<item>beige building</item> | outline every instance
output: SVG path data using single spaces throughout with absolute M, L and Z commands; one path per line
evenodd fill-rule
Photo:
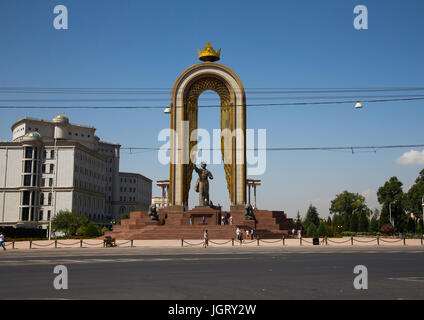
M 146 210 L 151 200 L 152 180 L 135 173 L 119 173 L 120 144 L 102 141 L 96 136 L 94 127 L 71 124 L 66 116 L 58 115 L 52 121 L 24 118 L 12 125 L 12 142 L 0 142 L 0 225 L 6 225 L 30 227 L 46 227 L 51 216 L 62 210 L 69 210 L 86 215 L 92 220 L 100 224 L 116 219 L 123 213 L 132 210 Z

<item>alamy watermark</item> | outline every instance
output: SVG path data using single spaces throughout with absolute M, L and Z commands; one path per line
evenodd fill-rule
M 64 290 L 68 289 L 68 270 L 66 266 L 62 265 L 56 265 L 53 270 L 53 274 L 59 274 L 54 278 L 53 285 L 56 290 Z
M 160 131 L 158 135 L 158 141 L 165 142 L 159 149 L 158 154 L 158 160 L 162 165 L 175 164 L 180 164 L 199 163 L 204 162 L 208 164 L 231 164 L 235 160 L 235 164 L 245 164 L 244 153 L 246 153 L 247 171 L 247 175 L 261 175 L 265 173 L 266 167 L 266 129 L 247 129 L 244 131 L 240 129 L 236 129 L 232 131 L 228 129 L 213 129 L 212 135 L 205 129 L 200 128 L 193 130 L 189 135 L 189 121 L 182 121 L 182 132 L 179 136 L 178 131 L 167 128 Z M 175 143 L 174 153 L 171 155 L 171 138 Z M 246 148 L 244 148 L 244 134 L 246 134 Z M 190 148 L 190 142 L 196 142 L 196 144 Z M 224 148 L 221 150 L 222 142 L 224 143 Z M 235 159 L 232 158 L 235 154 Z
M 356 265 L 354 268 L 353 273 L 358 275 L 354 278 L 353 285 L 356 290 L 367 290 L 368 288 L 368 270 L 366 266 L 362 265 Z

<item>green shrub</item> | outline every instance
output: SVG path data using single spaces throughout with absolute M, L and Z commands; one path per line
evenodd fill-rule
M 314 223 L 310 223 L 310 224 L 307 229 L 307 235 L 311 237 L 318 237 L 317 227 L 316 227 Z
M 325 226 L 324 222 L 321 222 L 319 226 L 317 231 L 318 235 L 318 236 L 323 237 L 325 237 L 327 234 L 326 226 Z
M 101 231 L 100 229 L 95 223 L 91 222 L 86 226 L 86 227 L 84 231 L 84 236 L 87 237 L 95 237 L 100 235 Z
M 345 236 L 351 236 L 349 237 L 354 236 L 357 234 L 354 232 L 348 231 L 344 231 L 340 233 L 342 234 L 340 235 Z

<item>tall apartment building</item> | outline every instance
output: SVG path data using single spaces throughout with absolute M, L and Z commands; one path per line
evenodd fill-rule
M 152 191 L 152 180 L 136 173 L 119 173 L 120 144 L 102 141 L 96 136 L 94 127 L 71 124 L 65 115 L 57 115 L 52 121 L 24 118 L 12 125 L 12 142 L 0 142 L 0 225 L 7 225 L 29 227 L 46 227 L 51 216 L 61 210 L 69 210 L 88 216 L 91 220 L 100 224 L 109 222 L 113 219 L 118 219 L 121 214 L 141 210 L 147 210 L 150 203 Z

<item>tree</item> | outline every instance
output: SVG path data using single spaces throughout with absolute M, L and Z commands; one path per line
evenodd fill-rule
M 404 194 L 402 188 L 402 183 L 395 177 L 391 177 L 385 184 L 378 189 L 377 193 L 377 197 L 380 204 L 382 204 L 382 209 L 379 222 L 380 228 L 387 224 L 390 224 L 390 211 L 389 206 L 391 208 L 392 221 L 394 218 L 395 224 L 395 229 L 403 233 L 407 227 L 406 223 L 407 223 L 403 207 Z
M 311 204 L 310 205 L 306 214 L 305 220 L 304 220 L 302 224 L 308 228 L 311 223 L 315 225 L 317 228 L 320 222 L 319 217 L 319 215 L 316 207 Z
M 372 232 L 377 232 L 379 231 L 378 216 L 378 210 L 376 210 L 370 222 L 369 227 L 369 231 Z
M 325 237 L 327 235 L 326 226 L 324 222 L 320 222 L 317 232 L 319 237 Z
M 359 219 L 358 214 L 356 211 L 352 216 L 351 218 L 350 231 L 354 232 L 358 232 L 359 228 Z
M 359 211 L 358 231 L 360 232 L 364 232 L 368 231 L 369 225 L 369 221 L 367 213 L 365 211 L 361 211 L 360 213 Z
M 56 232 L 57 231 L 64 232 L 66 236 L 71 236 L 76 234 L 78 228 L 87 224 L 89 219 L 85 216 L 79 215 L 73 212 L 67 211 L 59 211 L 52 220 L 51 225 L 52 223 L 52 230 Z
M 405 208 L 408 212 L 413 214 L 417 219 L 422 219 L 423 216 L 422 199 L 424 195 L 424 169 L 419 172 L 419 175 L 415 181 L 415 184 L 411 186 L 411 187 L 408 191 L 405 196 L 404 203 Z
M 358 210 L 359 211 L 367 211 L 368 209 L 365 203 L 365 197 L 357 193 L 351 193 L 346 190 L 341 193 L 336 195 L 335 199 L 331 201 L 330 213 L 335 215 L 339 214 L 342 218 L 343 231 L 354 231 L 351 224 L 353 219 L 353 228 L 358 230 L 358 225 L 357 218 L 354 219 L 353 218 L 353 213 Z
M 307 229 L 307 235 L 314 238 L 318 237 L 317 228 L 315 224 L 314 223 L 310 223 Z

